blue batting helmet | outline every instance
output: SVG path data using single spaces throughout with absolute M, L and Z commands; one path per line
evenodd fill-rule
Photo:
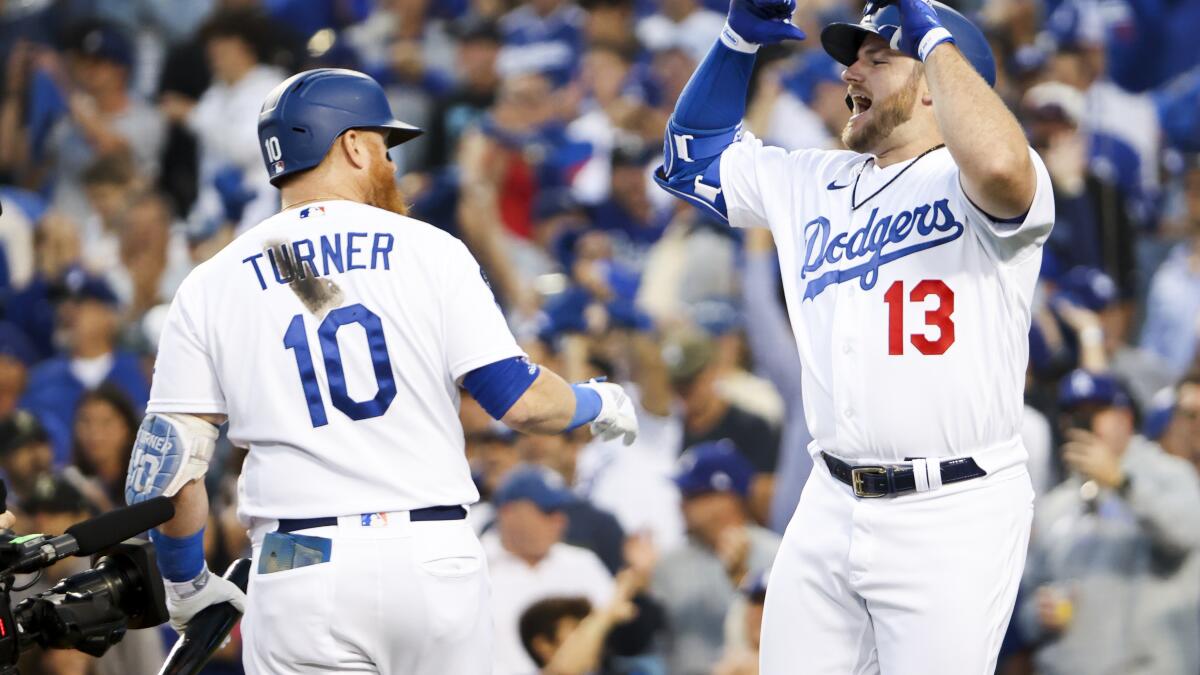
M 895 48 L 899 43 L 901 21 L 899 8 L 894 2 L 864 16 L 858 24 L 840 22 L 829 25 L 821 32 L 821 41 L 824 48 L 836 61 L 848 66 L 857 60 L 857 53 L 866 37 L 872 34 L 879 35 Z M 985 36 L 969 19 L 947 5 L 934 1 L 932 4 L 942 25 L 951 33 L 957 46 L 967 60 L 991 86 L 995 86 L 996 70 L 994 57 Z
M 422 133 L 421 129 L 395 119 L 383 89 L 374 79 L 362 73 L 350 70 L 323 68 L 303 72 L 289 78 L 279 85 L 266 97 L 259 115 L 258 131 L 261 151 L 272 185 L 285 176 L 312 168 L 321 162 L 338 136 L 349 129 L 373 129 L 387 132 L 386 142 L 389 148 L 411 140 Z

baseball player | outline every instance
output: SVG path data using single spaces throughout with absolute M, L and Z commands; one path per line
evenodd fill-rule
M 320 68 L 292 76 L 268 95 L 259 117 L 259 140 L 271 182 L 281 190 L 282 211 L 254 227 L 190 274 L 174 298 L 161 339 L 149 405 L 134 446 L 125 496 L 130 503 L 161 494 L 174 497 L 176 516 L 153 534 L 173 625 L 181 629 L 202 608 L 225 600 L 243 608 L 244 663 L 248 673 L 382 672 L 439 675 L 490 672 L 491 618 L 485 556 L 464 517 L 479 496 L 470 477 L 458 415 L 459 385 L 467 388 L 490 414 L 522 432 L 553 434 L 588 423 L 601 438 L 632 441 L 638 430 L 631 404 L 618 386 L 606 383 L 567 384 L 551 371 L 530 363 L 516 344 L 475 260 L 460 241 L 426 224 L 406 217 L 387 150 L 418 135 L 420 130 L 394 119 L 381 86 L 360 72 Z M 246 597 L 230 582 L 207 571 L 202 550 L 208 499 L 202 482 L 220 424 L 227 421 L 231 443 L 249 449 L 239 484 L 239 513 L 250 525 L 254 565 Z
M 992 673 L 1012 609 L 1028 542 L 1033 497 L 1020 435 L 1030 309 L 1043 244 L 1054 221 L 1051 188 L 1046 169 L 1027 144 L 1021 128 L 992 89 L 996 66 L 982 33 L 956 11 L 933 1 L 899 0 L 870 3 L 859 24 L 837 23 L 822 30 L 822 46 L 843 65 L 851 116 L 842 137 L 849 151 L 785 150 L 765 146 L 739 126 L 758 45 L 805 37 L 792 23 L 793 0 L 733 0 L 725 29 L 684 90 L 668 125 L 659 185 L 737 227 L 769 227 L 777 244 L 788 309 L 801 360 L 804 407 L 815 465 L 771 572 L 761 643 L 761 670 L 768 675 L 875 673 L 924 675 Z

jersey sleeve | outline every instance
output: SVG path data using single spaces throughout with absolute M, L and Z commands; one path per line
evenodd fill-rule
M 476 368 L 508 358 L 525 356 L 512 334 L 478 263 L 460 240 L 455 239 L 449 244 L 445 272 L 445 294 L 442 301 L 443 321 L 443 336 L 447 366 L 453 380 L 457 383 L 468 373 Z
M 790 198 L 790 191 L 778 187 L 787 185 L 787 174 L 790 168 L 789 153 L 781 148 L 767 145 L 747 131 L 740 141 L 732 144 L 722 153 L 720 172 L 729 223 L 735 227 L 769 227 L 768 214 L 773 201 Z
M 159 342 L 147 413 L 171 413 L 227 414 L 226 403 L 211 356 L 204 343 L 202 328 L 197 321 L 200 308 L 191 300 L 186 281 L 172 301 Z
M 1031 147 L 1029 150 L 1036 177 L 1036 187 L 1034 199 L 1027 213 L 1020 219 L 1007 220 L 994 218 L 974 204 L 962 188 L 960 176 L 955 172 L 956 191 L 961 205 L 967 215 L 972 228 L 995 257 L 1002 262 L 1011 263 L 1019 262 L 1040 248 L 1049 236 L 1055 217 L 1053 190 L 1048 172 L 1040 157 Z

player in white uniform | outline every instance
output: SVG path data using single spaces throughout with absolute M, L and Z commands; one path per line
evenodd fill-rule
M 747 82 L 759 44 L 804 37 L 789 21 L 793 0 L 734 0 L 726 28 L 682 94 L 668 127 L 660 185 L 738 227 L 769 227 L 778 246 L 786 300 L 802 363 L 805 411 L 815 465 L 771 572 L 760 648 L 763 675 L 882 673 L 886 675 L 973 675 L 993 672 L 1002 637 L 1011 614 L 1026 552 L 1033 497 L 1020 435 L 1031 299 L 1053 211 L 1050 177 L 992 87 L 996 71 L 985 39 L 969 21 L 944 5 L 914 0 L 869 5 L 860 24 L 833 24 L 821 33 L 824 48 L 844 65 L 852 116 L 842 136 L 850 151 L 784 150 L 768 147 L 740 129 Z
M 439 675 L 491 671 L 489 591 L 484 555 L 464 516 L 479 496 L 470 476 L 458 414 L 459 385 L 468 388 L 491 414 L 520 431 L 553 434 L 588 422 L 603 439 L 637 435 L 632 406 L 618 386 L 602 382 L 570 386 L 549 370 L 530 364 L 514 340 L 475 260 L 459 240 L 424 223 L 405 217 L 387 149 L 420 133 L 394 118 L 377 82 L 353 71 L 323 69 L 296 74 L 266 98 L 258 127 L 268 171 L 281 192 L 283 210 L 245 233 L 186 279 L 173 301 L 159 348 L 148 411 L 135 446 L 126 490 L 131 503 L 159 494 L 174 495 L 177 516 L 154 534 L 173 624 L 181 628 L 203 607 L 228 599 L 243 608 L 244 662 L 248 673 L 382 672 Z M 219 424 L 227 420 L 231 443 L 249 450 L 239 485 L 239 514 L 249 522 L 255 564 L 246 599 L 232 583 L 207 572 L 201 544 L 208 503 L 202 480 Z

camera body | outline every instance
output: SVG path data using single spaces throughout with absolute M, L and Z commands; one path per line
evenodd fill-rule
M 168 619 L 163 583 L 157 567 L 153 546 L 145 539 L 131 539 L 107 549 L 92 557 L 92 568 L 64 579 L 51 588 L 12 607 L 9 596 L 14 578 L 0 579 L 0 674 L 16 672 L 15 666 L 21 652 L 36 644 L 44 648 L 75 649 L 93 656 L 100 656 L 123 638 L 127 629 L 157 626 Z M 0 543 L 0 568 L 28 546 L 28 540 L 11 538 Z

